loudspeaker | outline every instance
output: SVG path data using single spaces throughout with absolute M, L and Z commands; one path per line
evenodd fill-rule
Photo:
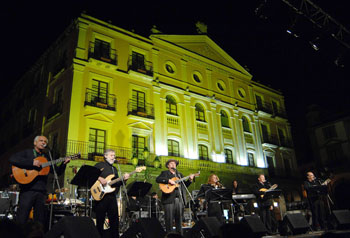
M 248 216 L 244 216 L 241 220 L 239 224 L 239 229 L 242 233 L 242 235 L 246 233 L 248 237 L 260 237 L 266 234 L 267 232 L 267 230 L 265 226 L 259 217 L 254 215 L 250 215 Z
M 221 225 L 219 221 L 216 217 L 202 217 L 191 229 L 191 230 L 186 233 L 186 238 L 203 238 L 201 237 L 210 238 L 216 238 L 220 236 L 220 227 Z
M 282 236 L 283 235 L 287 235 L 283 233 L 290 233 L 287 231 L 290 231 L 293 235 L 298 234 L 302 234 L 307 232 L 310 228 L 310 226 L 305 217 L 302 213 L 287 213 L 284 217 L 282 224 L 283 227 L 280 232 Z
M 45 238 L 58 238 L 62 235 L 66 238 L 84 238 L 89 237 L 96 238 L 100 238 L 100 236 L 94 223 L 91 218 L 87 217 L 66 216 L 62 218 L 54 225 L 50 231 L 45 234 Z
M 335 228 L 340 230 L 349 229 L 350 229 L 350 211 L 348 210 L 334 210 L 333 213 L 333 219 L 335 222 Z
M 141 237 L 145 238 L 163 238 L 166 234 L 160 223 L 157 218 L 142 218 L 132 224 L 130 228 L 125 232 L 123 234 L 120 238 L 133 238 L 140 237 L 139 235 L 141 234 Z

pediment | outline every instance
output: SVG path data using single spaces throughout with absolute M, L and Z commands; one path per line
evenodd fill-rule
M 141 121 L 136 121 L 138 122 L 135 122 L 128 124 L 128 126 L 136 129 L 151 131 L 152 129 L 152 127 L 148 126 L 148 125 Z
M 206 35 L 165 35 L 158 34 L 154 35 L 151 35 L 151 39 L 159 39 L 164 41 L 178 46 L 192 52 L 219 63 L 226 66 L 234 69 L 240 72 L 245 75 L 251 76 L 249 72 L 248 72 L 237 62 L 221 48 L 213 41 Z
M 101 121 L 109 123 L 113 123 L 114 121 L 110 118 L 105 115 L 104 115 L 100 113 L 92 113 L 94 114 L 89 114 L 85 115 L 85 118 L 91 120 Z

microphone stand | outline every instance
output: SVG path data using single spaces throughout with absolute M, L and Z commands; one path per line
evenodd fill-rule
M 121 188 L 125 195 L 126 199 L 126 204 L 129 205 L 129 199 L 127 194 L 127 190 L 126 187 L 125 182 L 122 171 L 119 164 L 117 163 L 116 162 L 117 166 L 118 172 L 120 175 L 121 180 L 122 184 Z M 123 212 L 121 211 L 118 212 L 122 214 L 121 216 L 122 216 L 120 220 L 121 220 L 122 225 L 124 225 L 125 221 L 125 213 L 121 213 Z M 120 198 L 121 206 L 123 203 L 123 199 L 122 192 Z M 121 230 L 123 230 L 122 228 Z
M 53 168 L 54 180 L 52 184 L 52 191 L 54 194 L 55 190 L 55 182 L 57 183 L 58 191 L 60 191 L 60 187 L 58 179 L 58 176 L 56 171 L 55 166 L 53 163 L 53 161 L 52 157 L 51 152 L 47 146 L 46 148 L 48 151 L 49 158 L 52 164 L 51 163 L 52 170 Z M 53 201 L 54 196 L 52 196 L 50 203 L 50 209 L 49 226 L 49 230 L 51 230 L 52 223 L 53 209 Z

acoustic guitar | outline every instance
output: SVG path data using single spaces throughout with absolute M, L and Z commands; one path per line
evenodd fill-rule
M 90 189 L 91 193 L 92 196 L 94 200 L 99 201 L 108 193 L 114 192 L 116 188 L 114 187 L 110 187 L 114 184 L 122 180 L 121 179 L 120 177 L 115 179 L 113 179 L 114 175 L 113 173 L 105 178 L 107 180 L 107 184 L 105 186 L 101 184 L 102 183 L 98 180 L 94 183 Z M 142 167 L 137 167 L 134 171 L 130 172 L 130 176 L 135 173 L 142 172 L 140 171 L 146 170 L 146 166 L 140 166 Z
M 47 158 L 41 156 L 37 157 L 33 160 L 38 161 L 39 161 L 41 165 L 42 166 L 38 167 L 33 166 L 33 168 L 29 169 L 21 168 L 14 166 L 12 166 L 12 173 L 16 181 L 21 184 L 27 184 L 31 182 L 38 176 L 44 176 L 49 174 L 50 170 L 50 166 L 58 163 L 62 162 L 68 158 L 72 159 L 70 160 L 78 159 L 81 157 L 80 153 L 74 155 L 57 159 L 56 160 L 48 161 Z
M 164 184 L 160 183 L 159 186 L 159 187 L 162 191 L 162 192 L 166 193 L 170 193 L 174 191 L 175 189 L 175 188 L 179 187 L 179 183 L 183 181 L 188 179 L 192 174 L 189 175 L 185 177 L 181 178 L 174 177 L 171 179 L 169 179 L 175 182 L 175 184 L 174 185 L 167 183 L 169 184 Z M 197 171 L 199 172 L 193 175 L 196 177 L 198 177 L 200 175 L 200 171 Z
M 277 188 L 278 186 L 279 185 L 276 184 L 272 185 L 269 189 L 263 188 L 262 187 L 259 191 L 263 192 L 267 193 L 265 192 L 271 191 Z M 265 194 L 263 194 L 262 193 L 261 198 L 263 198 Z

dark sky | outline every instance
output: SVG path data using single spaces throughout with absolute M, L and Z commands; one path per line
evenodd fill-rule
M 287 112 L 296 141 L 300 142 L 299 138 L 305 138 L 305 114 L 307 106 L 311 104 L 319 104 L 326 107 L 340 107 L 346 105 L 350 100 L 347 83 L 349 76 L 350 63 L 343 68 L 335 66 L 334 61 L 339 51 L 337 41 L 325 42 L 326 46 L 318 51 L 314 51 L 308 42 L 313 34 L 319 33 L 306 23 L 301 23 L 300 38 L 294 38 L 286 33 L 286 28 L 290 25 L 295 14 L 280 0 L 268 0 L 262 12 L 269 17 L 264 21 L 255 14 L 255 10 L 262 1 L 258 0 L 224 1 L 211 1 L 209 5 L 203 1 L 163 1 L 159 3 L 150 1 L 98 1 L 90 2 L 79 0 L 67 2 L 63 1 L 26 1 L 22 3 L 16 1 L 12 1 L 2 6 L 0 13 L 2 25 L 5 34 L 0 37 L 2 47 L 1 92 L 2 96 L 28 67 L 33 64 L 44 51 L 80 13 L 84 10 L 91 15 L 105 21 L 111 20 L 113 24 L 147 37 L 150 33 L 150 28 L 154 25 L 165 34 L 195 34 L 195 22 L 201 21 L 208 25 L 208 35 L 213 40 L 234 59 L 243 66 L 247 66 L 254 79 L 275 89 L 280 89 L 285 97 Z M 350 16 L 345 6 L 346 0 L 312 0 L 316 4 L 346 27 L 350 27 Z

